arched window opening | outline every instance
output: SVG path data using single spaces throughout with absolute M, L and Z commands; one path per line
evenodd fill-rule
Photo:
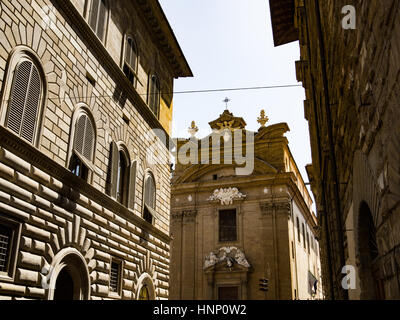
M 366 202 L 362 202 L 360 206 L 358 225 L 358 247 L 359 251 L 358 254 L 360 261 L 360 267 L 359 272 L 361 288 L 361 299 L 385 299 L 384 281 L 380 272 L 379 261 L 379 254 L 376 236 L 376 230 L 371 210 Z
M 38 70 L 32 61 L 27 59 L 24 59 L 16 65 L 10 94 L 9 103 L 5 126 L 22 138 L 32 144 L 34 144 L 37 133 L 37 127 L 40 110 L 40 105 L 42 98 L 42 80 Z
M 140 288 L 139 296 L 139 300 L 150 300 L 149 289 L 148 291 L 147 285 L 143 285 L 141 289 Z
M 150 80 L 149 97 L 148 103 L 150 108 L 154 114 L 157 118 L 159 117 L 160 101 L 161 95 L 160 84 L 158 79 L 156 75 L 152 75 Z
M 155 214 L 156 198 L 156 191 L 155 182 L 153 177 L 152 174 L 148 173 L 145 178 L 144 189 L 144 211 L 143 216 L 144 220 L 150 223 L 153 223 L 153 218 Z
M 125 74 L 128 79 L 132 84 L 133 85 L 135 85 L 135 80 L 137 76 L 137 63 L 138 53 L 136 44 L 132 37 L 128 36 L 126 40 L 125 50 L 125 54 L 123 70 Z
M 128 184 L 128 162 L 125 154 L 122 150 L 120 151 L 119 152 L 119 158 L 117 177 L 117 201 L 121 203 L 122 204 L 126 205 L 127 194 Z
M 105 33 L 107 18 L 108 13 L 106 0 L 91 0 L 91 4 L 89 16 L 89 24 L 92 29 L 101 41 L 104 41 Z
M 305 249 L 306 247 L 305 232 L 305 227 L 303 222 L 302 224 L 302 228 L 303 240 L 303 245 Z
M 72 150 L 72 154 L 70 162 L 69 169 L 77 176 L 87 181 L 89 173 L 89 170 L 93 171 L 94 169 L 93 162 L 94 158 L 95 140 L 95 130 L 93 126 L 92 122 L 87 114 L 82 111 L 75 122 L 74 133 L 74 137 Z
M 108 169 L 106 191 L 107 194 L 120 203 L 130 209 L 134 209 L 135 203 L 136 179 L 137 161 L 130 162 L 129 154 L 127 149 L 123 144 L 112 141 L 110 147 L 109 165 Z

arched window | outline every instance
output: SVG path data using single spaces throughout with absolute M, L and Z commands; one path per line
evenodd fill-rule
M 305 249 L 306 247 L 305 232 L 305 227 L 303 222 L 302 224 L 302 228 L 303 238 L 303 245 Z
M 152 174 L 151 173 L 147 173 L 145 177 L 144 184 L 144 208 L 143 217 L 147 222 L 152 223 L 153 223 L 153 216 L 155 215 L 156 199 L 156 188 L 154 178 Z
M 300 233 L 300 226 L 299 219 L 297 216 L 296 221 L 297 227 L 298 239 L 299 243 L 301 241 L 300 236 L 301 238 Z
M 96 34 L 101 41 L 104 41 L 105 35 L 106 25 L 108 13 L 107 4 L 106 0 L 91 0 L 91 3 L 89 15 L 89 24 L 92 29 Z
M 31 61 L 28 57 L 22 56 L 20 60 L 16 65 L 14 71 L 13 79 L 10 92 L 8 108 L 4 124 L 8 128 L 22 138 L 32 144 L 35 144 L 38 128 L 40 114 L 40 110 L 43 99 L 43 83 L 38 69 L 32 60 Z
M 133 38 L 129 36 L 126 37 L 125 52 L 124 63 L 123 70 L 129 81 L 134 85 L 135 85 L 136 76 L 137 72 L 137 68 L 138 52 L 136 44 Z
M 160 84 L 158 79 L 157 76 L 153 75 L 150 78 L 149 89 L 149 93 L 148 104 L 150 108 L 157 118 L 159 117 L 160 101 L 161 96 L 160 93 Z
M 124 205 L 126 205 L 127 195 L 128 183 L 128 179 L 129 161 L 127 160 L 127 156 L 123 150 L 120 150 L 119 153 L 118 161 L 117 182 L 117 201 Z
M 128 150 L 123 144 L 112 141 L 110 148 L 110 160 L 107 179 L 107 194 L 109 195 L 123 205 L 131 209 L 134 209 L 135 200 L 136 180 L 137 161 L 130 162 L 130 159 Z
M 75 175 L 87 181 L 89 175 L 89 171 L 93 171 L 94 169 L 93 160 L 94 162 L 94 156 L 96 136 L 95 129 L 91 119 L 87 113 L 87 112 L 81 109 L 78 113 L 73 128 L 74 131 L 73 136 L 72 155 L 71 158 L 69 168 Z
M 139 300 L 150 300 L 149 289 L 148 291 L 147 285 L 143 285 L 141 289 L 140 288 L 139 296 Z

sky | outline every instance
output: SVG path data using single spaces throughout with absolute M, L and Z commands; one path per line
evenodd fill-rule
M 300 58 L 299 43 L 295 42 L 274 48 L 269 5 L 269 0 L 159 0 L 194 75 L 194 78 L 181 78 L 174 81 L 174 92 L 196 90 L 301 84 L 296 81 L 295 62 Z M 304 89 L 300 87 L 241 91 L 186 94 L 174 94 L 173 126 L 172 137 L 189 138 L 187 130 L 192 120 L 196 121 L 199 131 L 196 136 L 202 138 L 211 132 L 208 122 L 217 119 L 225 109 L 224 97 L 231 99 L 227 108 L 236 116 L 243 117 L 247 124 L 247 130 L 257 131 L 260 125 L 256 122 L 262 108 L 271 121 L 266 125 L 284 122 L 288 123 L 290 130 L 286 135 L 289 141 L 289 146 L 305 182 L 309 182 L 304 168 L 311 160 L 308 124 L 304 117 L 303 101 L 305 97 Z

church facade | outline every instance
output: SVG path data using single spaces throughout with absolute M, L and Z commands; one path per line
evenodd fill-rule
M 169 234 L 170 166 L 167 161 L 156 163 L 148 161 L 149 156 L 168 158 L 168 147 L 160 142 L 152 129 L 156 129 L 168 138 L 172 111 L 173 78 L 191 76 L 191 72 L 158 1 L 98 0 L 1 0 L 0 6 L 0 299 L 167 299 L 169 295 L 169 276 L 170 238 Z
M 312 202 L 289 148 L 287 139 L 284 135 L 289 129 L 286 123 L 264 126 L 268 119 L 263 112 L 259 119 L 261 126 L 258 132 L 247 131 L 245 121 L 226 110 L 217 120 L 210 122 L 212 133 L 203 139 L 197 139 L 195 135 L 197 128 L 193 122 L 190 131 L 192 138 L 177 141 L 177 160 L 172 182 L 171 207 L 171 277 L 170 299 L 256 300 L 269 299 L 323 299 L 320 273 L 317 219 L 311 209 Z M 245 154 L 245 159 L 238 160 Z

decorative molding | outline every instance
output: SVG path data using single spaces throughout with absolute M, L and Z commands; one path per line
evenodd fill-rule
M 289 201 L 274 202 L 270 201 L 272 202 L 261 202 L 260 205 L 261 210 L 263 215 L 269 214 L 273 212 L 285 214 L 287 215 L 289 220 L 291 217 L 291 205 Z
M 182 214 L 183 218 L 184 219 L 190 221 L 194 221 L 197 215 L 197 210 L 184 210 Z
M 244 254 L 241 250 L 236 247 L 222 247 L 216 252 L 211 252 L 205 259 L 204 265 L 204 269 L 212 267 L 226 260 L 227 268 L 232 268 L 235 263 L 242 266 L 246 268 L 250 268 L 251 267 Z
M 213 194 L 213 195 L 208 198 L 209 201 L 218 201 L 218 199 L 221 203 L 221 205 L 232 205 L 234 200 L 244 199 L 247 196 L 239 192 L 238 188 L 232 187 L 234 188 L 226 188 L 216 189 Z

